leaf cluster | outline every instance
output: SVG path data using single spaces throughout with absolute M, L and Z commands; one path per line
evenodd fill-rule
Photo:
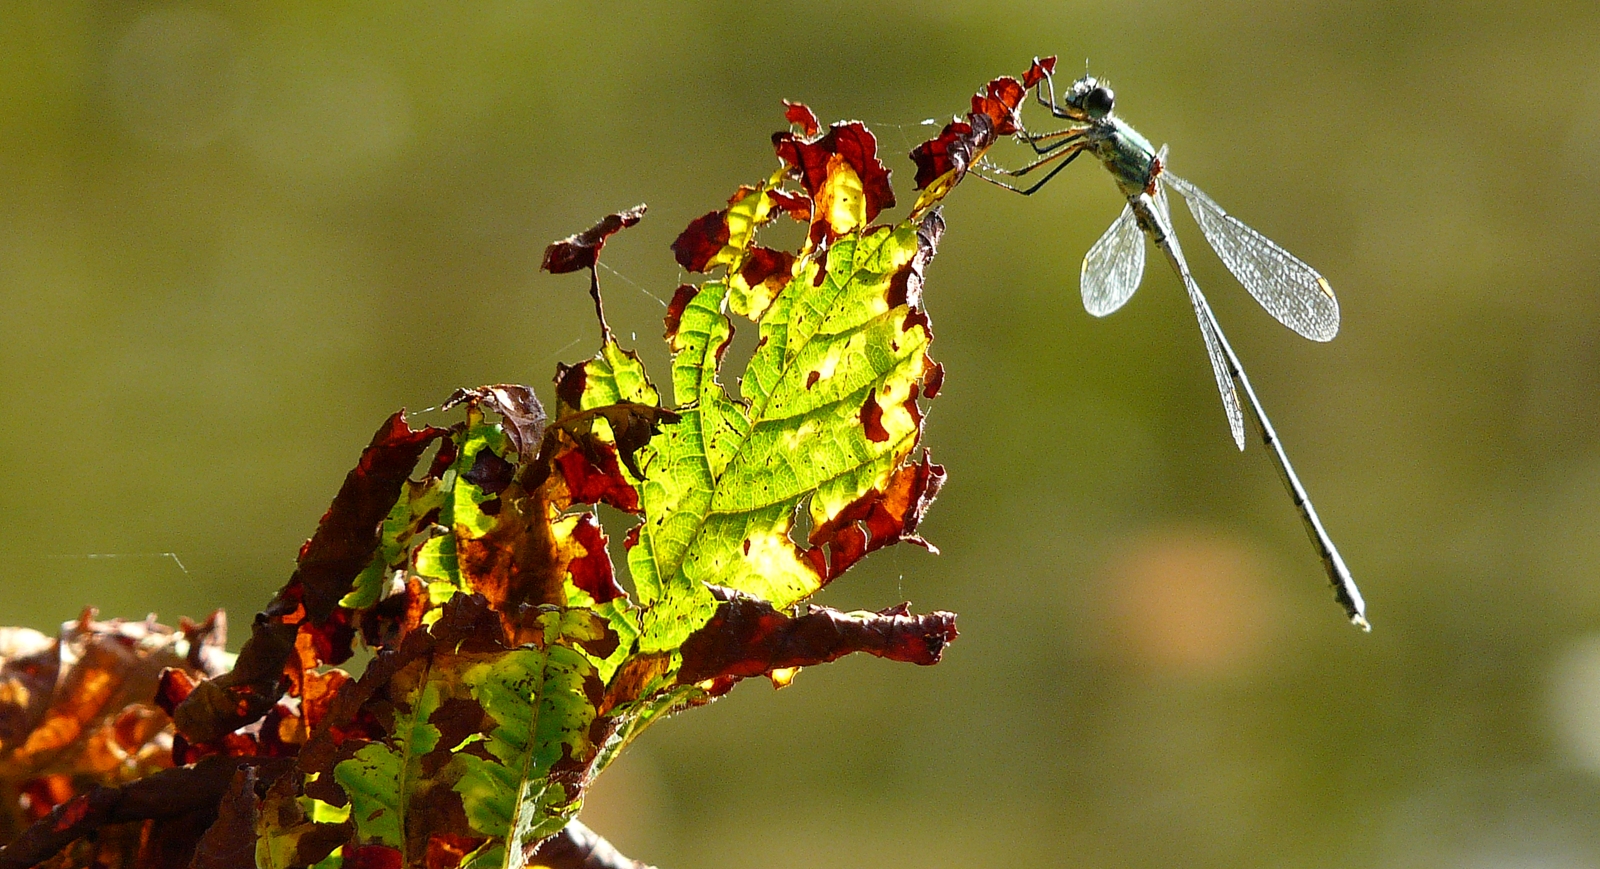
M 920 446 L 923 418 L 944 377 L 928 353 L 933 328 L 922 303 L 925 274 L 945 227 L 937 206 L 996 137 L 1014 131 L 1023 85 L 1004 77 L 974 97 L 972 111 L 913 152 L 921 196 L 902 221 L 876 222 L 896 201 L 872 134 L 858 121 L 822 127 L 806 106 L 788 104 L 789 129 L 772 137 L 780 168 L 689 225 L 672 246 L 678 263 L 704 280 L 677 288 L 666 317 L 672 404 L 606 326 L 596 266 L 606 241 L 644 216 L 642 205 L 550 246 L 543 263 L 550 272 L 588 271 L 602 342 L 593 358 L 558 368 L 551 411 L 527 385 L 501 384 L 460 390 L 445 403 L 462 415 L 452 426 L 412 428 L 402 410 L 381 424 L 299 555 L 294 574 L 253 622 L 236 661 L 223 654 L 222 615 L 172 632 L 154 624 L 96 623 L 87 615 L 54 641 L 13 631 L 0 639 L 0 767 L 12 815 L 0 869 L 51 866 L 490 869 L 597 859 L 593 836 L 573 820 L 591 781 L 654 721 L 723 696 L 741 679 L 764 675 L 781 687 L 800 669 L 856 652 L 932 665 L 956 634 L 953 614 L 913 615 L 904 603 L 876 612 L 842 612 L 803 603 L 871 551 L 903 541 L 933 549 L 916 531 L 946 476 Z M 736 323 L 758 331 L 756 353 L 740 372 L 723 368 Z M 762 229 L 784 217 L 807 226 L 798 251 L 761 245 Z M 375 656 L 358 677 L 337 668 L 363 647 Z M 630 583 L 618 579 L 609 539 L 620 533 Z M 602 516 L 626 516 L 621 528 L 604 528 Z

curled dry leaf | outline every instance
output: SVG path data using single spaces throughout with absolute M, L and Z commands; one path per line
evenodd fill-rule
M 639 222 L 648 208 L 644 203 L 627 210 L 607 215 L 587 230 L 550 244 L 546 249 L 541 267 L 552 274 L 559 274 L 592 268 L 597 264 L 599 255 L 607 240 L 616 233 Z
M 957 637 L 954 614 L 942 611 L 915 617 L 905 603 L 879 612 L 843 612 L 826 607 L 810 606 L 802 615 L 792 616 L 779 611 L 768 602 L 720 588 L 716 592 L 722 600 L 710 621 L 686 640 L 681 648 L 683 663 L 677 678 L 684 683 L 746 678 L 830 662 L 851 653 L 862 652 L 887 659 L 923 665 L 937 664 L 945 647 Z

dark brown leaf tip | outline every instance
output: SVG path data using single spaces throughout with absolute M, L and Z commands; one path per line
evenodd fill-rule
M 878 613 L 846 612 L 813 605 L 802 615 L 790 616 L 773 608 L 770 603 L 726 589 L 713 589 L 722 601 L 709 623 L 689 637 L 682 646 L 683 665 L 678 678 L 680 684 L 748 678 L 787 669 L 827 663 L 857 651 L 892 660 L 925 665 L 937 663 L 945 647 L 957 637 L 954 615 L 945 611 L 913 616 L 904 603 Z
M 608 238 L 623 229 L 638 224 L 647 209 L 644 203 L 627 210 L 607 215 L 589 229 L 550 244 L 546 249 L 541 268 L 553 274 L 561 274 L 594 267 L 598 261 L 599 255 Z
M 685 270 L 695 273 L 702 273 L 706 271 L 711 260 L 718 255 L 727 244 L 730 237 L 726 210 L 718 210 L 706 214 L 692 221 L 671 245 L 675 259 Z
M 665 327 L 664 338 L 671 344 L 678 333 L 682 315 L 699 290 L 693 285 L 684 284 L 678 287 L 669 303 L 664 320 Z

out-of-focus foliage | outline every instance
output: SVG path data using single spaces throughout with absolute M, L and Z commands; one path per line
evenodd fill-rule
M 54 639 L 27 628 L 0 628 L 0 800 L 0 835 L 9 842 L 28 824 L 45 816 L 52 807 L 95 785 L 120 785 L 172 766 L 170 720 L 153 702 L 158 676 L 168 667 L 201 677 L 222 675 L 231 663 L 222 651 L 223 631 L 220 612 L 203 625 L 186 624 L 180 632 L 155 623 L 99 622 L 87 611 L 75 622 L 66 623 Z

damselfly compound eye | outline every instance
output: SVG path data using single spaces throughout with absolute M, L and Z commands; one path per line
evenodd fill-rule
M 1100 119 L 1110 114 L 1114 105 L 1114 93 L 1110 88 L 1102 86 L 1095 86 L 1084 96 L 1083 103 L 1084 109 L 1091 118 Z

